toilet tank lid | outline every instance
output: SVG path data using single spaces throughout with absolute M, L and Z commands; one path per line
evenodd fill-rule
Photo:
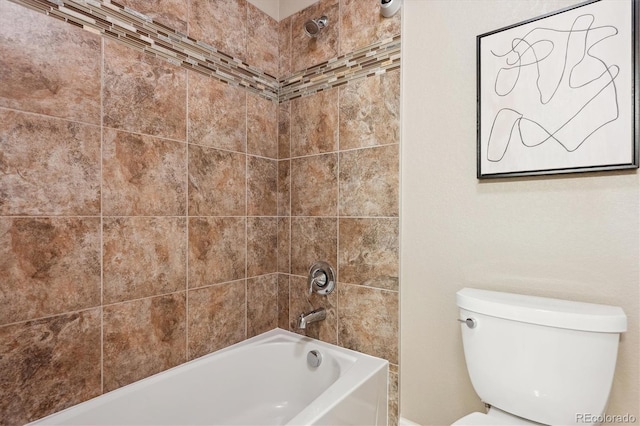
M 469 288 L 463 288 L 457 292 L 457 306 L 466 310 L 486 315 L 517 321 L 547 326 L 576 330 L 596 332 L 624 332 L 627 328 L 627 319 L 623 310 L 619 307 L 549 298 L 523 295 Z

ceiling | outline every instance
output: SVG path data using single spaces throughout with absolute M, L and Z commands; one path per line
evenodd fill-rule
M 257 7 L 270 16 L 279 21 L 317 2 L 319 0 L 247 0 L 252 4 Z

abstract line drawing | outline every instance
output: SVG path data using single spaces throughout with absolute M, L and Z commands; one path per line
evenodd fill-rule
M 517 127 L 521 142 L 528 147 L 533 147 L 552 140 L 558 143 L 569 152 L 575 151 L 598 129 L 617 119 L 619 113 L 615 79 L 619 72 L 619 66 L 607 64 L 591 52 L 594 46 L 618 33 L 614 26 L 593 27 L 594 15 L 580 15 L 569 30 L 536 27 L 521 38 L 514 38 L 511 50 L 504 53 L 491 52 L 496 58 L 504 58 L 506 66 L 501 68 L 495 79 L 495 94 L 502 97 L 512 93 L 519 84 L 534 84 L 539 96 L 539 102 L 531 104 L 526 112 L 508 108 L 499 109 L 493 122 L 492 131 L 497 126 Z M 487 157 L 489 161 L 501 161 L 508 146 L 510 139 L 491 136 L 505 133 L 491 131 L 488 143 Z M 536 77 L 534 81 L 524 82 L 519 78 L 523 67 L 536 67 Z M 602 112 L 597 121 L 590 121 L 587 111 L 597 108 Z M 549 65 L 554 55 L 563 57 L 559 62 Z M 573 102 L 565 108 L 567 96 Z
M 633 112 L 636 101 L 632 92 L 634 67 L 632 16 L 635 2 L 614 2 L 612 8 L 624 4 L 612 13 L 609 9 L 611 2 L 594 1 L 484 35 L 478 36 L 479 107 L 478 176 L 560 173 L 608 168 L 637 167 L 637 145 L 634 139 Z M 609 156 L 608 150 L 616 151 Z

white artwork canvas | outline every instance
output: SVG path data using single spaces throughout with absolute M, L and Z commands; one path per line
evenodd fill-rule
M 609 170 L 638 167 L 638 148 L 636 138 L 636 102 L 634 40 L 634 0 L 598 0 L 582 4 L 528 21 L 478 36 L 478 178 Z

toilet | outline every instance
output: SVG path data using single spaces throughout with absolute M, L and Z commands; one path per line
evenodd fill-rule
M 605 411 L 614 375 L 620 333 L 626 331 L 627 321 L 625 313 L 618 307 L 468 288 L 457 291 L 457 304 L 465 358 L 469 376 L 476 393 L 489 408 L 487 413 L 472 413 L 456 421 L 453 425 L 592 425 Z

